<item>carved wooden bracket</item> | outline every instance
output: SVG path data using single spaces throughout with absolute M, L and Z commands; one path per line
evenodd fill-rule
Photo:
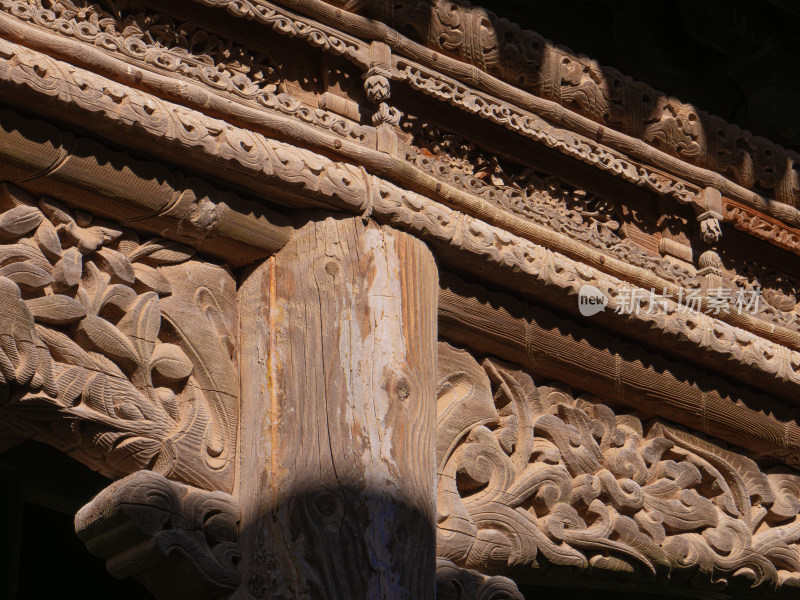
M 145 467 L 203 488 L 231 491 L 233 479 L 233 457 L 238 419 L 238 381 L 233 358 L 235 285 L 228 269 L 193 259 L 194 249 L 159 238 L 140 240 L 137 233 L 79 211 L 72 211 L 48 198 L 36 200 L 15 186 L 0 186 L 0 404 L 0 421 L 57 447 L 114 479 Z
M 462 568 L 448 560 L 439 558 L 437 562 L 436 570 L 437 582 L 437 600 L 525 600 L 513 580 L 502 576 L 488 576 L 475 571 Z
M 108 572 L 119 578 L 134 576 L 158 599 L 175 599 L 208 600 L 226 597 L 238 587 L 240 580 L 237 564 L 240 554 L 238 540 L 239 507 L 233 497 L 222 492 L 208 492 L 170 481 L 153 471 L 140 471 L 112 484 L 79 511 L 75 520 L 76 531 L 91 553 L 106 559 Z

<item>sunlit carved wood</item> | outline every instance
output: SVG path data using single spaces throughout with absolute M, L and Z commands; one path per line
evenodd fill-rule
M 526 566 L 569 565 L 583 571 L 615 573 L 617 577 L 650 580 L 663 577 L 678 583 L 690 577 L 694 585 L 711 588 L 730 584 L 767 590 L 800 586 L 800 475 L 783 469 L 764 472 L 742 452 L 658 421 L 643 424 L 634 414 L 617 414 L 589 394 L 577 394 L 561 382 L 536 383 L 519 367 L 489 358 L 479 364 L 468 352 L 440 343 L 437 437 L 439 530 L 437 555 L 468 567 L 483 569 Z
M 800 578 L 800 425 L 800 265 L 799 156 L 460 1 L 226 0 L 0 0 L 0 451 L 26 439 L 42 439 L 116 481 L 79 512 L 75 527 L 89 548 L 119 577 L 136 576 L 159 598 L 520 599 L 527 584 L 623 588 L 726 597 L 795 593 Z M 690 290 L 762 291 L 763 303 L 749 312 L 713 313 L 707 297 L 689 311 L 679 305 Z M 575 298 L 588 285 L 607 297 L 605 311 L 587 318 Z M 664 296 L 629 314 L 623 310 L 625 291 Z
M 136 577 L 158 600 L 214 600 L 228 597 L 240 584 L 240 574 L 237 566 L 240 556 L 238 541 L 239 506 L 233 497 L 220 491 L 210 492 L 170 481 L 151 471 L 139 471 L 112 484 L 79 511 L 75 519 L 76 532 L 91 553 L 105 559 L 109 572 L 117 578 Z
M 0 307 L 0 380 L 3 385 L 0 418 L 52 444 L 108 476 L 121 476 L 143 468 L 207 489 L 232 490 L 238 407 L 237 374 L 234 367 L 234 281 L 225 268 L 193 259 L 194 249 L 162 238 L 142 239 L 134 232 L 80 211 L 72 211 L 51 198 L 34 199 L 12 185 L 0 185 Z

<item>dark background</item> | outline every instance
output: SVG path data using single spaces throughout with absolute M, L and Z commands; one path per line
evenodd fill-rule
M 559 45 L 566 46 L 622 73 L 649 84 L 659 90 L 789 148 L 800 151 L 800 112 L 797 101 L 800 90 L 798 63 L 800 56 L 800 2 L 793 0 L 488 0 L 473 2 L 540 34 Z

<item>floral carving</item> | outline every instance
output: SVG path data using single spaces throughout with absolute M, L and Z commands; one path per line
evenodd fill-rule
M 716 589 L 734 584 L 764 591 L 800 585 L 800 503 L 797 499 L 800 475 L 780 470 L 764 473 L 744 454 L 659 422 L 644 424 L 633 415 L 617 414 L 588 394 L 578 396 L 562 383 L 539 385 L 517 367 L 486 358 L 481 366 L 467 353 L 440 343 L 439 412 L 437 432 L 439 537 L 438 555 L 465 567 L 485 569 L 525 565 L 545 570 L 549 565 L 569 565 L 581 571 L 608 571 L 625 578 L 650 580 L 666 578 L 678 584 L 691 579 L 693 585 Z
M 232 475 L 230 458 L 235 438 L 236 376 L 233 369 L 230 308 L 225 305 L 234 285 L 224 269 L 192 260 L 193 249 L 159 238 L 140 241 L 136 233 L 45 198 L 37 201 L 16 187 L 4 185 L 0 218 L 0 306 L 0 378 L 4 394 L 0 414 L 18 427 L 33 428 L 36 436 L 65 450 L 105 474 L 116 477 L 145 467 L 201 487 L 229 488 Z
M 113 52 L 192 78 L 202 79 L 207 85 L 248 96 L 261 92 L 272 93 L 283 91 L 280 68 L 275 59 L 264 53 L 258 53 L 202 29 L 191 23 L 177 21 L 163 13 L 148 12 L 142 3 L 123 0 L 114 4 L 114 14 L 97 5 L 85 1 L 55 0 L 30 1 L 17 0 L 1 0 L 0 7 L 18 18 Z

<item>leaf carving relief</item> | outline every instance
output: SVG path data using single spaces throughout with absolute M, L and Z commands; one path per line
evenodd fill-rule
M 194 259 L 192 248 L 159 238 L 140 240 L 136 232 L 70 209 L 49 198 L 36 199 L 6 183 L 0 190 L 0 240 L 0 375 L 0 419 L 64 450 L 107 476 L 118 477 L 143 468 L 204 488 L 229 489 L 232 483 L 231 455 L 235 441 L 237 405 L 237 377 L 234 369 L 232 340 L 234 283 L 227 269 Z
M 467 353 L 440 342 L 437 427 L 438 491 L 438 555 L 463 567 L 492 571 L 512 567 L 531 567 L 542 573 L 553 565 L 570 566 L 584 574 L 604 572 L 618 578 L 651 581 L 691 582 L 693 587 L 771 590 L 800 586 L 800 475 L 779 469 L 764 472 L 744 454 L 658 421 L 643 424 L 635 415 L 617 414 L 588 394 L 578 395 L 563 383 L 538 384 L 516 366 L 486 358 L 480 365 Z

